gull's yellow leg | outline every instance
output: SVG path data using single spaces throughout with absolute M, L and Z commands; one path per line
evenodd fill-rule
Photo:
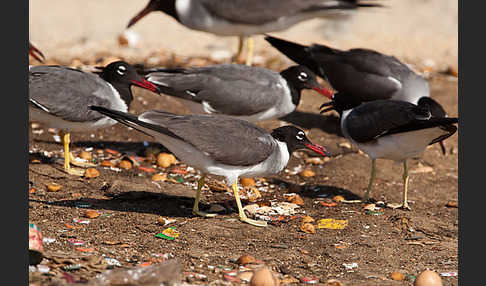
M 70 133 L 60 132 L 62 143 L 64 147 L 64 170 L 71 175 L 82 176 L 84 175 L 84 170 L 82 170 L 71 168 L 70 163 L 70 156 L 72 156 L 70 153 L 69 149 L 70 139 Z
M 248 38 L 247 43 L 248 49 L 246 63 L 247 66 L 252 66 L 253 61 L 254 49 L 254 40 L 251 36 L 249 37 Z
M 201 190 L 204 185 L 204 183 L 205 175 L 203 175 L 198 181 L 197 191 L 195 200 L 192 213 L 196 215 L 202 216 L 205 217 L 214 217 L 218 214 L 211 214 L 200 211 L 199 210 L 198 206 L 200 198 L 200 194 Z
M 400 208 L 408 210 L 413 210 L 409 207 L 408 202 L 407 194 L 408 190 L 408 183 L 409 179 L 408 168 L 407 160 L 405 160 L 403 164 L 404 170 L 402 178 L 403 178 L 404 185 L 403 196 L 403 200 L 401 204 L 396 203 L 392 204 L 388 204 L 389 207 L 394 208 Z
M 409 180 L 408 167 L 407 160 L 405 160 L 403 164 L 404 170 L 403 177 L 404 183 L 403 200 L 402 205 L 401 207 L 408 210 L 412 210 L 411 209 L 408 204 L 407 191 L 408 193 L 408 184 Z
M 235 181 L 232 185 L 232 187 L 237 205 L 240 219 L 243 222 L 245 222 L 255 226 L 267 226 L 267 222 L 265 221 L 259 221 L 247 218 L 247 217 L 243 210 L 239 196 L 237 182 L 237 180 L 235 180 Z

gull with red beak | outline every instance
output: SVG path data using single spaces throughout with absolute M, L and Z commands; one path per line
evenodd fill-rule
M 298 65 L 289 67 L 279 73 L 262 67 L 255 67 L 237 64 L 223 64 L 204 67 L 182 68 L 168 69 L 158 68 L 145 71 L 147 80 L 157 86 L 162 93 L 172 96 L 182 101 L 194 113 L 223 114 L 254 122 L 279 118 L 293 112 L 297 107 L 301 98 L 302 89 L 312 89 L 331 99 L 333 91 L 322 86 L 318 82 L 315 74 L 305 66 Z
M 325 18 L 330 21 L 347 20 L 359 9 L 373 7 L 382 7 L 372 0 L 254 0 L 150 0 L 146 6 L 129 21 L 127 28 L 133 25 L 151 12 L 160 11 L 172 17 L 178 22 L 188 28 L 195 30 L 202 31 L 222 36 L 239 36 L 238 52 L 236 58 L 238 59 L 242 52 L 244 40 L 248 37 L 248 53 L 246 64 L 251 66 L 254 46 L 251 36 L 254 35 L 285 30 L 298 23 L 315 18 Z
M 106 67 L 96 67 L 101 70 L 93 74 L 63 66 L 29 66 L 29 106 L 30 120 L 42 123 L 61 130 L 61 139 L 64 146 L 64 168 L 67 173 L 75 175 L 84 175 L 82 171 L 70 167 L 70 163 L 76 163 L 72 155 L 69 151 L 70 132 L 95 130 L 113 125 L 117 122 L 89 109 L 89 105 L 98 105 L 123 111 L 127 111 L 133 97 L 130 86 L 135 85 L 158 94 L 158 88 L 147 81 L 135 71 L 134 67 L 123 61 L 109 63 Z
M 91 109 L 151 136 L 165 146 L 181 161 L 196 168 L 201 171 L 202 176 L 198 182 L 197 191 L 193 210 L 194 214 L 206 217 L 212 217 L 216 214 L 209 214 L 199 210 L 200 191 L 204 184 L 204 179 L 207 174 L 223 176 L 227 184 L 232 187 L 238 208 L 240 221 L 257 226 L 266 226 L 266 221 L 259 221 L 248 218 L 244 212 L 239 198 L 237 182 L 239 177 L 253 177 L 277 174 L 285 168 L 293 151 L 306 148 L 311 150 L 323 156 L 329 156 L 325 147 L 310 142 L 303 131 L 293 126 L 285 126 L 274 129 L 271 133 L 247 121 L 223 115 L 218 116 L 202 114 L 190 115 L 177 115 L 162 111 L 153 110 L 145 112 L 137 116 L 132 114 L 92 105 Z

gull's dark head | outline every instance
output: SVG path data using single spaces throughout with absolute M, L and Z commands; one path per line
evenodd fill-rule
M 135 68 L 131 65 L 123 61 L 116 61 L 111 63 L 104 67 L 95 67 L 101 71 L 95 72 L 102 78 L 114 86 L 128 86 L 135 85 L 153 92 L 160 93 L 157 87 L 143 78 L 142 76 L 138 74 Z
M 447 115 L 444 109 L 438 102 L 433 99 L 429 97 L 421 97 L 417 103 L 418 107 L 419 106 L 427 107 L 430 111 L 433 117 L 447 117 Z
M 178 20 L 178 16 L 175 7 L 175 0 L 150 0 L 144 9 L 143 9 L 130 20 L 127 26 L 127 28 L 131 27 L 133 25 L 141 19 L 150 13 L 156 11 L 160 11 L 165 13 L 173 17 L 177 20 Z
M 309 149 L 323 156 L 331 156 L 325 147 L 312 143 L 307 137 L 304 131 L 300 129 L 293 126 L 284 126 L 275 129 L 271 132 L 272 137 L 281 142 L 286 143 L 290 154 L 294 151 L 300 149 Z
M 343 111 L 354 108 L 362 103 L 361 99 L 359 99 L 359 98 L 349 94 L 345 94 L 341 92 L 337 92 L 332 96 L 331 101 L 325 103 L 320 106 L 321 111 L 320 112 L 321 114 L 332 110 L 335 110 L 341 115 Z M 323 108 L 326 107 L 328 108 Z
M 322 86 L 318 83 L 316 74 L 305 66 L 301 65 L 296 65 L 288 68 L 279 73 L 285 78 L 285 79 L 291 87 L 295 89 L 299 94 L 304 89 L 312 89 L 325 96 L 331 99 L 333 92 L 331 89 L 326 88 Z

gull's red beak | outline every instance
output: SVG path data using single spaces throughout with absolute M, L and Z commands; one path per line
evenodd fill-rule
M 140 79 L 142 80 L 132 80 L 132 82 L 133 84 L 138 86 L 149 90 L 155 93 L 160 93 L 160 90 L 153 84 L 145 79 Z
M 313 87 L 314 90 L 323 95 L 332 100 L 332 97 L 334 93 L 331 89 L 325 88 L 321 86 L 317 86 L 319 87 Z
M 308 149 L 309 149 L 323 156 L 325 156 L 330 157 L 331 155 L 324 146 L 316 145 L 318 144 L 308 143 L 304 143 Z
M 137 22 L 142 18 L 148 14 L 153 11 L 155 11 L 155 1 L 150 1 L 146 7 L 130 20 L 126 28 L 129 28 Z
M 43 63 L 45 58 L 41 51 L 36 48 L 35 46 L 30 43 L 29 44 L 29 54 L 38 61 L 42 63 Z

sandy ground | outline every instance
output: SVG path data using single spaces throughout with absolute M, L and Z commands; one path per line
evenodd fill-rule
M 327 207 L 336 194 L 352 199 L 363 195 L 369 178 L 370 159 L 347 144 L 341 135 L 336 115 L 318 115 L 318 108 L 325 100 L 312 91 L 305 91 L 297 111 L 280 120 L 272 120 L 258 125 L 268 130 L 289 122 L 305 129 L 312 141 L 327 147 L 335 156 L 326 162 L 315 165 L 307 161 L 313 153 L 296 152 L 283 173 L 256 181 L 262 197 L 254 201 L 243 199 L 244 206 L 254 202 L 264 205 L 272 201 L 285 202 L 289 194 L 298 194 L 304 199 L 297 215 L 274 221 L 263 230 L 239 222 L 233 195 L 206 185 L 202 193 L 201 210 L 220 213 L 215 219 L 208 219 L 192 216 L 191 209 L 194 201 L 196 173 L 181 162 L 167 168 L 154 166 L 153 155 L 165 149 L 150 137 L 120 125 L 92 132 L 73 133 L 71 148 L 76 157 L 82 150 L 91 152 L 100 176 L 91 179 L 68 176 L 62 172 L 62 146 L 55 142 L 55 131 L 41 125 L 31 125 L 29 132 L 29 222 L 35 223 L 50 242 L 45 244 L 43 266 L 48 268 L 47 274 L 36 270 L 29 273 L 30 286 L 70 285 L 74 282 L 95 284 L 95 277 L 112 268 L 123 271 L 149 265 L 160 267 L 168 258 L 180 261 L 179 278 L 188 285 L 241 285 L 243 280 L 233 280 L 227 271 L 245 272 L 263 264 L 270 268 L 284 285 L 297 285 L 305 278 L 316 278 L 322 286 L 328 279 L 338 279 L 345 285 L 412 285 L 414 277 L 426 268 L 441 273 L 444 285 L 458 285 L 458 208 L 445 205 L 458 199 L 458 132 L 447 140 L 447 156 L 441 155 L 437 144 L 428 148 L 421 159 L 410 160 L 409 198 L 413 212 L 381 208 L 379 213 L 369 213 L 359 204 L 340 203 Z M 161 65 L 198 63 L 207 64 L 207 60 L 193 57 L 211 56 L 217 50 L 235 51 L 237 40 L 231 37 L 222 38 L 187 29 L 161 13 L 154 13 L 135 25 L 132 30 L 141 38 L 136 47 L 119 47 L 117 38 L 130 18 L 145 5 L 146 1 L 123 0 L 115 1 L 34 0 L 30 2 L 30 38 L 52 62 L 71 63 L 76 59 L 89 64 L 96 57 L 118 56 L 134 63 L 147 63 L 149 58 L 157 58 Z M 363 12 L 345 24 L 331 25 L 322 20 L 309 21 L 274 35 L 306 44 L 317 42 L 340 48 L 364 47 L 395 55 L 423 70 L 427 66 L 431 97 L 441 102 L 450 116 L 458 116 L 458 78 L 440 72 L 450 66 L 457 68 L 457 0 L 386 0 L 387 9 Z M 402 198 L 401 166 L 381 159 L 372 196 L 376 201 L 397 202 Z M 168 96 L 159 97 L 139 88 L 133 88 L 135 99 L 129 110 L 137 114 L 148 109 L 160 109 L 176 113 L 189 113 L 184 106 Z M 300 228 L 304 214 L 318 220 L 328 218 L 346 220 L 349 225 L 343 229 L 317 229 L 316 233 L 305 233 Z M 266 68 L 280 70 L 290 62 L 267 44 L 260 35 L 257 39 L 257 54 L 266 60 L 276 56 L 277 61 L 264 61 Z M 104 159 L 116 163 L 136 155 L 141 161 L 127 171 L 100 166 Z M 155 236 L 169 226 L 176 228 L 181 235 L 171 242 Z M 235 261 L 244 254 L 251 254 L 257 261 L 244 267 Z M 140 166 L 168 176 L 169 180 L 155 184 L 151 179 L 153 174 Z M 100 215 L 86 224 L 79 222 L 86 218 L 86 207 Z M 316 176 L 302 177 L 296 170 L 312 170 Z M 46 187 L 54 182 L 62 186 L 58 192 L 52 192 Z M 405 280 L 393 280 L 390 275 L 395 272 L 403 273 Z M 192 61 L 175 61 L 169 56 L 173 53 Z M 110 258 L 120 262 L 119 266 L 109 265 Z M 160 218 L 170 221 L 166 226 L 158 222 Z M 346 268 L 355 262 L 357 268 Z
M 30 2 L 29 20 L 30 38 L 48 57 L 54 57 L 61 60 L 68 58 L 79 57 L 87 53 L 95 53 L 101 51 L 111 51 L 132 59 L 143 58 L 154 52 L 162 50 L 173 52 L 181 56 L 206 56 L 217 50 L 236 51 L 237 41 L 236 37 L 221 37 L 188 29 L 162 13 L 152 13 L 139 22 L 130 29 L 138 35 L 140 40 L 137 47 L 129 48 L 119 48 L 116 37 L 124 31 L 129 19 L 146 5 L 147 0 L 106 0 L 102 1 L 92 0 L 79 1 L 71 0 L 35 0 Z M 311 20 L 297 25 L 285 31 L 271 34 L 306 44 L 314 42 L 327 44 L 337 48 L 346 49 L 356 47 L 372 48 L 385 53 L 392 54 L 403 60 L 426 65 L 435 64 L 437 69 L 451 65 L 457 68 L 458 60 L 458 3 L 454 0 L 386 0 L 387 9 L 368 9 L 356 14 L 351 20 L 344 23 L 333 23 L 320 19 Z M 273 54 L 278 53 L 264 41 L 262 36 L 256 36 L 257 54 L 263 52 Z

